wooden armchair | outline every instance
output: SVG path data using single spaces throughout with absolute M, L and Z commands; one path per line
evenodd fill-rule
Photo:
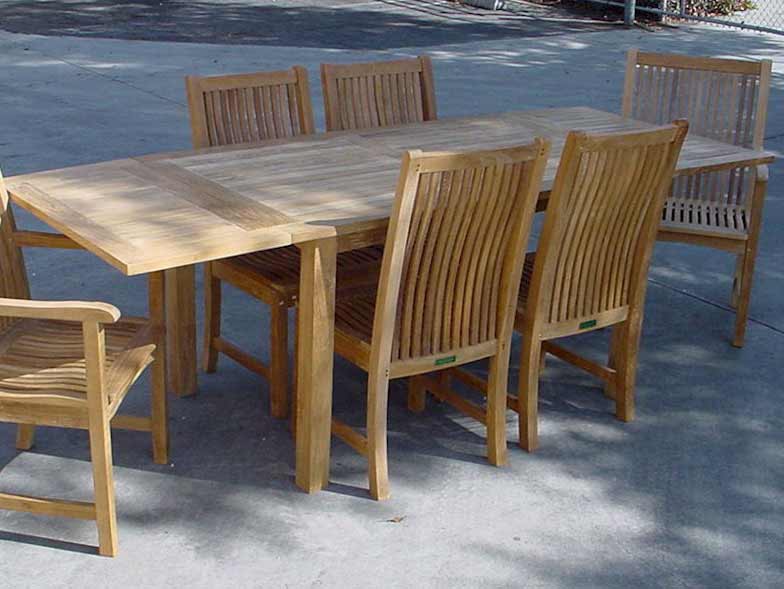
M 335 311 L 335 351 L 368 372 L 367 435 L 363 435 L 334 418 L 332 432 L 369 459 L 370 494 L 377 500 L 389 497 L 386 434 L 388 385 L 390 379 L 417 376 L 427 387 L 431 378 L 424 375 L 485 358 L 490 358 L 490 380 L 486 408 L 475 407 L 475 414 L 488 428 L 488 460 L 499 466 L 506 462 L 505 413 L 509 351 L 516 297 L 520 281 L 524 249 L 527 241 L 549 149 L 549 142 L 538 138 L 531 146 L 463 154 L 408 152 L 404 155 L 394 208 L 391 217 L 378 287 L 338 293 Z M 439 396 L 454 398 L 452 392 L 432 386 Z
M 628 55 L 622 115 L 661 125 L 678 117 L 690 120 L 691 133 L 750 148 L 762 150 L 771 78 L 771 60 L 747 61 L 646 53 L 631 49 Z M 736 347 L 743 346 L 749 309 L 752 280 L 768 178 L 765 166 L 710 172 L 675 179 L 664 208 L 658 239 L 715 248 L 735 254 L 737 259 L 731 302 L 737 310 L 733 342 Z
M 225 354 L 243 366 L 269 380 L 271 415 L 283 419 L 289 412 L 288 392 L 289 374 L 288 351 L 288 309 L 296 304 L 299 287 L 300 253 L 294 246 L 250 254 L 208 263 L 205 267 L 205 299 L 204 366 L 207 372 L 215 372 L 219 353 Z M 304 68 L 296 66 L 289 70 L 213 77 L 186 77 L 186 84 L 191 120 L 193 144 L 195 148 L 253 143 L 268 140 L 290 138 L 314 133 L 314 123 L 307 74 Z M 225 281 L 269 305 L 271 316 L 269 365 L 247 353 L 221 335 L 221 281 Z M 338 258 L 339 279 L 341 283 L 352 275 L 364 272 L 369 263 L 376 267 L 381 257 L 382 248 L 366 248 L 340 254 Z
M 327 131 L 332 131 L 374 128 L 435 120 L 437 116 L 435 93 L 431 61 L 426 55 L 411 59 L 342 65 L 330 64 L 321 64 L 321 78 Z
M 164 465 L 168 460 L 167 416 L 164 367 L 163 280 L 161 272 L 150 275 L 150 306 L 153 319 L 123 318 L 115 307 L 105 303 L 62 301 L 31 301 L 22 255 L 13 240 L 14 222 L 3 182 L 0 175 L 0 311 L 0 420 L 19 424 L 16 446 L 22 450 L 31 448 L 35 425 L 88 429 L 94 480 L 94 503 L 76 502 L 0 493 L 0 508 L 57 516 L 97 520 L 100 555 L 113 556 L 117 551 L 117 530 L 113 482 L 110 426 L 152 433 L 154 462 Z M 151 417 L 117 415 L 120 405 L 134 382 L 149 364 L 153 365 Z

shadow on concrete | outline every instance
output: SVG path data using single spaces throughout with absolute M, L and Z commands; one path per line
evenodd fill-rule
M 660 286 L 664 282 L 720 302 L 728 296 L 733 259 L 682 246 L 659 244 L 649 292 L 638 386 L 638 418 L 631 424 L 618 423 L 596 382 L 556 361 L 549 362 L 541 387 L 542 449 L 532 456 L 516 448 L 516 418 L 509 414 L 509 467 L 497 470 L 483 461 L 484 429 L 433 401 L 422 416 L 407 413 L 403 382 L 391 387 L 389 439 L 393 503 L 379 504 L 365 499 L 365 461 L 340 442 L 333 442 L 331 486 L 315 499 L 297 491 L 293 483 L 294 451 L 287 423 L 269 418 L 266 383 L 223 359 L 215 375 L 200 375 L 201 392 L 196 398 L 171 400 L 172 466 L 156 466 L 151 462 L 149 436 L 129 431 L 113 434 L 123 541 L 136 547 L 160 542 L 164 530 L 187 540 L 194 554 L 211 562 L 233 555 L 242 541 L 252 538 L 260 553 L 305 556 L 312 546 L 295 533 L 317 514 L 342 515 L 351 522 L 384 522 L 390 508 L 420 516 L 421 546 L 444 541 L 469 515 L 462 512 L 445 517 L 469 495 L 477 498 L 470 506 L 486 515 L 483 525 L 501 529 L 514 519 L 521 544 L 481 541 L 478 529 L 454 538 L 448 549 L 459 557 L 475 554 L 518 581 L 522 571 L 550 586 L 642 587 L 665 586 L 738 587 L 782 586 L 784 533 L 784 464 L 781 459 L 784 406 L 781 402 L 782 335 L 760 325 L 751 325 L 746 349 L 737 351 L 729 345 L 733 314 Z M 591 44 L 554 38 L 539 45 L 472 49 L 468 55 L 453 47 L 433 50 L 441 102 L 449 115 L 586 103 L 609 110 L 617 108 L 623 64 L 620 48 L 610 60 Z M 144 312 L 145 281 L 122 277 L 88 254 L 37 250 L 28 257 L 36 297 L 111 300 L 126 312 Z M 87 435 L 73 430 L 41 429 L 33 453 L 13 451 L 13 427 L 1 425 L 0 463 L 16 486 L 37 484 L 38 475 L 50 473 L 52 488 L 90 495 Z M 781 192 L 772 181 L 753 312 L 777 321 L 781 319 Z M 781 47 L 768 37 L 736 36 L 717 29 L 679 37 L 672 50 L 696 54 L 773 56 Z M 267 312 L 238 293 L 227 292 L 224 329 L 244 348 L 266 357 Z M 82 153 L 28 127 L 8 135 L 10 145 L 31 135 L 37 153 L 30 166 L 51 167 L 54 158 L 104 158 L 107 146 L 121 144 L 116 121 L 101 127 L 92 118 L 86 128 L 105 128 L 107 135 Z M 354 426 L 363 423 L 365 379 L 362 372 L 338 360 L 335 371 L 335 413 Z M 64 95 L 60 86 L 49 96 L 38 88 L 5 92 L 7 120 L 37 120 L 20 114 L 54 96 Z M 775 75 L 768 135 L 784 133 L 783 78 Z M 144 379 L 127 399 L 124 411 L 144 415 L 149 403 Z M 156 150 L 175 133 L 168 109 L 149 147 Z M 607 348 L 604 334 L 578 341 L 577 348 L 594 355 Z M 68 538 L 77 524 L 45 522 L 44 535 L 59 531 Z M 147 133 L 128 107 L 128 137 Z M 24 533 L 4 532 L 0 540 L 26 542 Z M 85 111 L 79 95 L 73 94 L 66 107 Z M 633 41 L 653 49 L 654 37 L 641 35 Z M 384 559 L 394 558 L 397 540 L 389 540 Z M 512 354 L 512 388 L 517 376 L 517 347 Z M 434 514 L 450 524 L 443 531 L 432 524 Z M 151 56 L 134 68 L 154 67 L 157 59 Z M 45 62 L 43 71 L 56 73 L 57 63 Z M 150 231 L 160 230 L 160 219 L 149 219 Z M 66 266 L 71 270 L 66 278 L 53 279 Z M 487 85 L 478 93 L 480 69 Z M 119 102 L 107 105 L 107 113 L 119 110 Z
M 518 16 L 505 18 L 495 16 L 466 14 L 442 2 L 420 2 L 412 0 L 388 0 L 375 2 L 349 3 L 336 7 L 325 7 L 307 2 L 271 2 L 267 0 L 201 1 L 177 0 L 162 2 L 155 0 L 118 1 L 112 0 L 6 0 L 0 4 L 0 27 L 10 32 L 54 36 L 94 37 L 141 40 L 313 47 L 340 49 L 385 49 L 458 43 L 514 37 L 542 36 L 600 29 L 603 25 L 575 17 L 558 21 L 538 18 L 536 13 L 527 18 Z

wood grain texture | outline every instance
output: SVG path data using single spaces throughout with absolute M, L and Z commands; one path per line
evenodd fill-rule
M 209 262 L 206 269 L 204 363 L 208 371 L 215 371 L 218 353 L 222 353 L 269 381 L 270 413 L 276 418 L 286 418 L 289 412 L 288 327 L 288 309 L 296 304 L 299 287 L 300 257 L 298 247 L 288 246 Z M 186 77 L 194 147 L 217 147 L 307 136 L 314 133 L 313 115 L 306 70 L 296 65 L 289 71 L 256 73 L 205 78 Z M 251 230 L 291 223 L 292 218 L 248 197 L 240 190 L 229 189 L 202 175 L 197 176 L 170 162 L 150 161 L 136 173 L 156 179 L 179 197 L 194 203 L 242 229 Z M 225 281 L 266 303 L 270 307 L 271 325 L 269 336 L 270 359 L 268 363 L 244 351 L 220 333 L 221 284 Z M 340 254 L 337 262 L 339 273 L 348 278 L 353 274 L 364 274 L 367 266 L 379 264 L 382 249 L 376 247 Z M 173 363 L 170 375 L 182 370 L 177 363 Z M 179 340 L 193 341 L 186 333 Z M 174 356 L 182 356 L 179 350 L 174 349 Z
M 0 493 L 0 509 L 19 511 L 43 515 L 92 520 L 96 519 L 94 503 L 49 499 L 29 496 L 15 495 Z
M 628 55 L 623 105 L 623 115 L 659 125 L 678 118 L 689 119 L 691 132 L 732 145 L 762 150 L 769 97 L 772 65 L 771 60 L 751 61 L 697 57 L 667 54 L 644 53 L 632 48 Z M 756 245 L 745 246 L 744 241 L 757 241 L 756 228 L 760 228 L 765 185 L 757 182 L 757 170 L 747 165 L 729 169 L 695 174 L 675 179 L 663 211 L 660 236 L 663 240 L 690 243 L 738 253 L 736 284 L 744 284 L 733 291 L 733 304 L 747 308 L 754 262 L 746 257 L 756 255 Z M 746 315 L 742 312 L 737 316 L 743 323 L 742 328 L 737 322 L 733 345 L 742 346 Z M 761 189 L 763 198 L 758 198 Z
M 486 409 L 477 408 L 443 386 L 430 391 L 488 426 L 487 452 L 490 463 L 501 466 L 506 460 L 505 413 L 509 350 L 525 245 L 528 239 L 549 148 L 548 141 L 539 138 L 530 145 L 493 151 L 425 154 L 411 151 L 404 155 L 378 286 L 337 295 L 335 351 L 368 371 L 367 435 L 363 437 L 342 424 L 332 431 L 368 457 L 370 492 L 377 501 L 389 497 L 386 437 L 389 379 L 445 370 L 480 359 L 490 358 L 490 380 Z
M 307 73 L 304 67 L 294 66 L 290 70 L 205 77 L 186 76 L 186 89 L 191 117 L 192 141 L 195 148 L 222 145 L 243 144 L 313 133 L 314 124 Z
M 296 421 L 296 484 L 309 494 L 322 489 L 329 483 L 330 438 L 332 405 L 332 395 L 335 283 L 337 250 L 335 238 L 305 243 L 302 248 L 302 264 L 300 276 L 300 304 L 298 310 L 298 326 L 297 330 L 298 346 Z
M 196 334 L 195 267 L 191 265 L 175 268 L 165 271 L 165 290 L 167 350 L 168 388 L 178 396 L 190 396 L 197 392 Z
M 429 56 L 422 56 L 410 59 L 339 65 L 335 64 L 321 64 L 322 90 L 327 131 L 333 131 L 384 127 L 436 120 L 437 113 L 432 66 Z
M 587 108 L 565 108 L 450 120 L 299 138 L 251 146 L 223 147 L 135 160 L 143 164 L 166 161 L 193 175 L 201 177 L 289 218 L 290 222 L 247 230 L 156 183 L 129 171 L 127 159 L 8 178 L 12 199 L 39 218 L 127 274 L 140 274 L 333 236 L 344 236 L 386 226 L 392 207 L 400 153 L 414 147 L 430 151 L 495 149 L 532 141 L 537 136 L 548 136 L 553 146 L 543 182 L 543 191 L 550 190 L 566 134 L 571 128 L 596 133 L 646 128 L 646 124 Z M 771 163 L 774 156 L 690 134 L 678 164 L 677 173 L 689 175 L 711 169 Z
M 594 375 L 614 381 L 616 416 L 623 421 L 632 420 L 634 412 L 634 381 L 649 263 L 661 212 L 688 127 L 687 123 L 681 121 L 673 125 L 654 129 L 605 134 L 572 133 L 568 136 L 545 216 L 545 220 L 535 257 L 528 255 L 523 272 L 515 327 L 522 335 L 518 400 L 516 408 L 519 414 L 520 446 L 531 452 L 538 447 L 538 384 L 544 341 L 590 331 L 613 325 L 619 333 L 611 368 L 602 367 L 560 347 L 544 348 Z
M 7 181 L 14 201 L 58 231 L 128 275 L 160 271 L 263 250 L 336 238 L 344 249 L 365 240 L 356 234 L 375 235 L 387 226 L 393 208 L 400 153 L 413 147 L 431 151 L 498 149 L 532 141 L 537 135 L 551 138 L 552 152 L 544 173 L 542 193 L 550 191 L 567 131 L 577 128 L 595 133 L 647 129 L 651 125 L 583 107 L 510 113 L 302 137 L 249 145 L 220 147 L 134 158 L 137 163 L 167 162 L 220 186 L 290 218 L 291 222 L 252 229 L 243 228 L 161 185 L 128 170 L 128 159 L 13 177 Z M 687 141 L 678 164 L 677 173 L 686 175 L 712 170 L 773 162 L 773 155 L 691 135 Z M 298 458 L 308 458 L 302 467 L 298 459 L 298 478 L 311 491 L 326 484 L 324 456 L 328 456 L 329 422 L 325 425 L 316 417 L 321 435 L 305 446 Z M 79 424 L 77 416 L 59 415 L 60 423 Z M 331 399 L 331 386 L 319 388 L 320 393 Z M 309 332 L 317 332 L 323 324 L 310 325 Z M 304 416 L 310 409 L 297 409 Z M 316 349 L 316 358 L 324 359 Z
M 17 447 L 27 450 L 32 446 L 35 425 L 84 428 L 89 432 L 94 484 L 94 504 L 0 493 L 0 508 L 48 515 L 97 520 L 100 554 L 113 557 L 117 552 L 117 534 L 110 433 L 112 419 L 132 385 L 151 362 L 160 340 L 162 312 L 156 313 L 157 319 L 123 318 L 115 307 L 104 303 L 73 301 L 31 301 L 21 254 L 14 240 L 14 227 L 3 180 L 0 174 L 0 336 L 0 420 L 19 424 Z M 168 438 L 165 417 L 164 375 L 161 364 L 154 376 L 152 419 L 117 415 L 117 426 L 152 432 L 155 461 L 165 461 Z

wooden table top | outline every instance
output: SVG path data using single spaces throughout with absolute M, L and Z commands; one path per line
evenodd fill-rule
M 515 112 L 468 118 L 457 118 L 384 129 L 324 134 L 254 145 L 146 156 L 17 176 L 6 180 L 13 201 L 129 276 L 369 229 L 385 224 L 392 206 L 402 151 L 409 149 L 460 151 L 501 147 L 530 142 L 536 135 L 551 138 L 553 147 L 542 190 L 550 190 L 566 134 L 573 128 L 597 133 L 646 127 L 650 125 L 588 108 L 580 107 Z M 687 174 L 733 166 L 771 163 L 774 158 L 769 152 L 754 151 L 690 135 L 683 149 L 676 173 Z

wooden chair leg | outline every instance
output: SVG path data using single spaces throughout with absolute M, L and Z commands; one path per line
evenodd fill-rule
M 204 322 L 203 365 L 204 371 L 210 373 L 215 372 L 219 355 L 213 344 L 215 338 L 219 337 L 221 332 L 222 289 L 220 280 L 214 277 L 211 264 L 207 262 L 204 266 L 205 318 Z
M 368 381 L 367 430 L 370 495 L 377 500 L 386 500 L 390 494 L 389 487 L 387 454 L 387 412 L 389 380 L 385 375 L 374 374 L 370 373 Z
M 610 345 L 608 359 L 608 367 L 614 369 L 616 368 L 616 360 L 619 346 L 621 345 L 620 340 L 620 328 L 616 326 L 611 329 Z M 615 387 L 614 383 L 610 381 L 606 381 L 603 387 L 604 395 L 610 399 L 615 399 Z
M 745 256 L 742 254 L 736 256 L 736 261 L 731 294 L 730 301 L 730 306 L 735 309 L 737 309 L 740 297 L 741 283 L 741 278 L 743 270 L 743 267 Z
M 105 334 L 103 326 L 95 322 L 84 322 L 82 328 L 84 341 L 87 382 L 88 427 L 94 483 L 95 513 L 99 539 L 99 554 L 106 556 L 116 556 L 118 544 L 112 464 L 111 429 L 108 414 L 108 401 L 105 391 Z M 155 301 L 154 307 L 163 307 L 164 301 Z M 159 278 L 162 284 L 162 276 L 157 273 L 150 276 Z
M 293 437 L 296 442 L 297 420 L 298 396 L 298 361 L 299 347 L 298 330 L 296 326 L 298 325 L 297 309 L 295 306 L 294 354 L 293 354 L 291 403 L 290 412 L 290 429 Z
M 756 254 L 756 243 L 752 244 L 748 243 L 746 252 L 742 257 L 742 268 L 740 272 L 733 342 L 733 346 L 738 348 L 743 347 L 745 340 L 745 334 L 747 325 L 751 295 Z
M 99 553 L 104 556 L 115 556 L 118 548 L 117 527 L 112 464 L 111 435 L 108 421 L 104 418 L 100 420 L 90 420 L 89 431 L 91 456 L 93 472 L 96 518 L 99 540 Z
M 507 463 L 506 416 L 508 385 L 508 367 L 509 363 L 508 353 L 495 356 L 490 361 L 488 380 L 486 416 L 487 420 L 488 459 L 494 466 L 501 466 Z
M 766 167 L 757 170 L 752 197 L 747 239 L 743 256 L 738 293 L 737 310 L 733 343 L 734 347 L 743 347 L 749 311 L 754 269 L 756 259 L 762 219 L 762 212 L 766 195 L 768 178 Z
M 420 378 L 416 376 L 411 376 L 408 380 L 408 385 L 407 406 L 410 411 L 416 413 L 420 413 L 424 411 L 426 407 L 426 392 Z
M 151 416 L 152 428 L 153 460 L 157 464 L 167 464 L 169 459 L 168 412 L 166 386 L 166 378 L 164 362 L 165 354 L 158 352 L 152 367 Z
M 16 448 L 19 450 L 30 450 L 34 442 L 35 426 L 30 424 L 17 424 Z
M 616 417 L 620 420 L 627 422 L 634 420 L 635 410 L 635 402 L 634 395 L 641 330 L 641 317 L 631 317 L 623 323 L 616 325 L 614 329 L 619 331 L 616 353 L 616 385 L 615 389 Z
M 289 376 L 288 371 L 288 310 L 285 304 L 279 302 L 271 305 L 270 356 L 270 410 L 273 417 L 283 419 L 287 417 L 289 412 L 288 399 Z
M 530 334 L 525 333 L 523 337 L 520 364 L 518 399 L 519 427 L 519 445 L 528 452 L 534 452 L 538 446 L 538 396 L 540 356 L 541 352 L 541 342 L 537 340 Z

